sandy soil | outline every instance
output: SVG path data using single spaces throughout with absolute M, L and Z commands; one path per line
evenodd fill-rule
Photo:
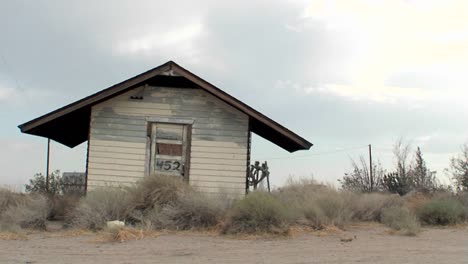
M 423 232 L 414 238 L 392 234 L 384 227 L 376 225 L 354 226 L 343 232 L 330 232 L 302 233 L 296 230 L 290 238 L 277 238 L 229 237 L 203 233 L 186 232 L 180 233 L 165 233 L 135 241 L 117 242 L 102 242 L 103 235 L 90 234 L 72 235 L 68 232 L 60 231 L 29 234 L 26 240 L 0 240 L 0 263 L 447 263 L 468 263 L 468 227 L 446 228 L 425 228 Z M 353 238 L 352 242 L 342 242 L 342 238 Z

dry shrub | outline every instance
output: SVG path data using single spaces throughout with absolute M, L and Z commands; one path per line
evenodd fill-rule
M 21 193 L 14 192 L 10 190 L 4 188 L 0 188 L 0 214 L 5 211 L 8 207 L 15 206 L 19 204 L 24 203 L 27 199 L 26 195 Z
M 253 192 L 245 197 L 244 199 L 237 201 L 232 209 L 228 214 L 226 222 L 221 233 L 229 234 L 242 233 L 250 233 L 265 232 L 270 233 L 285 234 L 288 232 L 289 224 L 289 214 L 287 207 L 281 203 L 278 199 L 269 193 L 259 192 Z
M 386 225 L 395 230 L 399 231 L 405 235 L 413 236 L 420 232 L 420 227 L 415 216 L 410 212 L 407 208 L 399 206 L 392 206 L 382 210 L 382 217 L 381 222 Z
M 403 197 L 404 201 L 404 205 L 413 213 L 415 214 L 418 212 L 419 208 L 423 207 L 425 204 L 431 200 L 431 197 L 427 194 L 426 194 L 419 192 L 411 192 L 409 193 Z
M 21 228 L 32 228 L 45 229 L 45 223 L 49 212 L 49 208 L 47 198 L 41 195 L 35 194 L 15 196 L 11 194 L 7 197 L 16 197 L 17 199 L 10 200 L 8 203 L 1 202 L 7 205 L 0 215 L 0 230 L 15 231 Z
M 463 219 L 466 223 L 468 220 L 468 191 L 463 191 L 465 192 L 461 192 L 457 193 L 456 197 L 457 199 L 463 207 L 463 211 L 464 211 L 463 215 Z
M 81 199 L 71 216 L 72 225 L 83 228 L 88 228 L 92 230 L 97 230 L 101 229 L 105 226 L 107 221 L 124 220 L 127 216 L 132 207 L 127 190 L 125 189 L 108 187 L 106 188 L 99 188 L 88 192 L 86 196 Z
M 145 220 L 149 222 L 154 229 L 167 229 L 184 230 L 215 227 L 218 224 L 224 213 L 226 208 L 222 206 L 222 203 L 203 194 L 192 191 L 187 193 L 182 197 L 180 197 L 178 202 L 174 204 L 169 204 L 163 207 L 156 207 L 145 216 Z
M 78 195 L 57 195 L 49 198 L 49 202 L 50 210 L 48 218 L 50 220 L 62 220 L 66 219 L 69 215 L 71 215 L 75 208 L 78 204 L 80 200 L 80 196 Z
M 109 230 L 110 236 L 110 240 L 112 241 L 116 241 L 121 242 L 133 240 L 139 240 L 145 237 L 145 231 L 140 229 L 129 228 L 125 227 L 127 228 L 117 228 L 111 229 Z
M 465 212 L 462 204 L 456 197 L 452 196 L 444 196 L 440 197 L 436 197 L 431 200 L 422 206 L 418 211 L 418 216 L 421 222 L 431 225 L 449 225 L 458 223 L 464 220 L 464 216 Z
M 353 219 L 361 221 L 381 221 L 382 211 L 387 208 L 397 206 L 402 206 L 403 200 L 399 195 L 395 194 L 369 193 L 370 194 L 363 194 L 355 195 L 352 199 L 352 203 Z
M 28 240 L 28 239 L 27 235 L 17 232 L 7 231 L 5 232 L 0 232 L 0 240 Z
M 328 186 L 317 184 L 314 180 L 303 179 L 296 181 L 290 179 L 287 185 L 274 194 L 282 203 L 287 205 L 293 221 L 303 223 L 305 218 L 306 223 L 317 229 L 320 229 L 328 225 L 333 225 L 342 227 L 351 220 L 353 213 L 350 208 L 350 202 L 354 194 L 345 192 L 339 192 Z
M 189 188 L 188 184 L 182 180 L 182 178 L 171 176 L 151 176 L 149 177 L 145 177 L 142 181 L 138 182 L 134 189 L 131 190 L 132 199 L 132 203 L 135 203 L 135 207 L 144 209 L 151 208 L 155 205 L 164 206 L 170 204 L 172 205 L 177 203 L 179 199 Z

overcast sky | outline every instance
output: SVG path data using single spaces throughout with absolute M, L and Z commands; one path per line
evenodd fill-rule
M 440 178 L 446 180 L 443 169 L 448 167 L 450 157 L 460 151 L 460 145 L 468 141 L 468 17 L 468 1 L 348 1 L 229 1 L 148 1 L 12 1 L 0 0 L 0 162 L 2 170 L 0 184 L 19 188 L 36 172 L 45 172 L 46 139 L 19 133 L 18 125 L 168 61 L 174 61 L 299 134 L 314 144 L 310 151 L 301 151 L 291 154 L 258 137 L 253 137 L 253 159 L 269 160 L 274 185 L 281 185 L 290 174 L 299 177 L 313 175 L 317 180 L 334 183 L 350 168 L 350 158 L 358 159 L 360 155 L 367 155 L 367 145 L 372 144 L 375 158 L 391 171 L 393 164 L 391 149 L 396 139 L 403 137 L 415 147 L 420 146 L 430 169 L 437 170 Z M 50 167 L 64 171 L 84 171 L 86 143 L 72 149 L 53 142 Z

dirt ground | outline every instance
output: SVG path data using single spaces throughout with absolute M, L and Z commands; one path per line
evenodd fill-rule
M 430 263 L 468 263 L 468 227 L 442 228 L 424 228 L 422 233 L 415 237 L 410 237 L 393 234 L 385 227 L 376 224 L 354 225 L 346 231 L 305 232 L 295 229 L 289 238 L 267 237 L 229 237 L 206 233 L 187 232 L 171 233 L 162 233 L 136 240 L 123 242 L 104 242 L 104 234 L 78 234 L 68 231 L 44 232 L 29 234 L 21 240 L 0 240 L 0 263 Z

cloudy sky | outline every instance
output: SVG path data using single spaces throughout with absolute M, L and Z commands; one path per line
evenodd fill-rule
M 172 60 L 303 136 L 315 145 L 309 150 L 291 154 L 258 137 L 253 137 L 253 159 L 269 160 L 274 185 L 281 185 L 290 174 L 299 177 L 313 175 L 317 180 L 334 183 L 350 168 L 350 159 L 367 154 L 367 145 L 372 143 L 374 159 L 379 159 L 386 168 L 392 169 L 392 145 L 401 136 L 414 146 L 420 146 L 430 168 L 437 171 L 442 180 L 447 179 L 442 170 L 448 166 L 450 157 L 460 151 L 460 145 L 468 141 L 468 21 L 468 5 L 466 1 L 363 1 L 304 1 L 300 0 L 238 1 L 116 1 L 0 1 L 0 162 L 2 169 L 0 184 L 19 188 L 36 172 L 45 171 L 46 139 L 19 133 L 17 125 L 166 62 Z M 65 171 L 84 171 L 86 143 L 71 149 L 54 142 L 52 146 L 51 167 Z

